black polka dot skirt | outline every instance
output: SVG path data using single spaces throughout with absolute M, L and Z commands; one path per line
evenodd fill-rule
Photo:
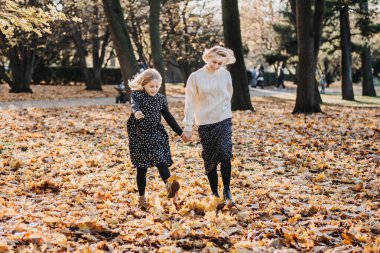
M 212 124 L 205 125 L 201 125 L 198 127 L 198 131 L 202 147 L 202 157 L 204 161 L 204 165 L 206 174 L 213 170 L 221 161 L 227 160 L 232 158 L 232 122 L 231 117 L 220 122 Z

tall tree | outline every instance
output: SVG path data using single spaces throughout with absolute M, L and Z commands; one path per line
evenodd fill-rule
M 155 68 L 159 71 L 163 79 L 162 84 L 160 89 L 160 93 L 166 95 L 165 84 L 165 69 L 163 56 L 162 51 L 162 47 L 160 35 L 160 23 L 159 19 L 162 0 L 149 0 L 150 9 L 149 16 L 150 41 L 151 43 L 151 52 L 153 60 L 153 64 Z
M 86 90 L 102 90 L 102 84 L 101 71 L 103 63 L 105 58 L 106 48 L 109 42 L 110 31 L 109 30 L 109 26 L 105 26 L 103 29 L 103 35 L 100 35 L 100 24 L 101 16 L 104 17 L 100 12 L 97 2 L 94 3 L 93 10 L 93 14 L 92 12 L 94 18 L 92 22 L 90 30 L 91 34 L 92 50 L 92 58 L 93 66 L 91 74 L 90 82 L 86 86 Z
M 10 92 L 32 92 L 30 85 L 33 72 L 36 66 L 36 60 L 37 54 L 43 46 L 46 39 L 44 35 L 51 33 L 50 24 L 59 19 L 67 19 L 62 13 L 53 8 L 47 8 L 36 1 L 30 0 L 23 3 L 12 1 L 6 1 L 0 5 L 0 55 L 5 56 L 9 62 L 10 74 L 6 71 L 4 65 L 0 65 L 0 78 L 6 81 L 10 87 Z
M 222 17 L 223 21 L 224 41 L 226 46 L 234 51 L 236 59 L 236 63 L 229 66 L 231 72 L 233 83 L 233 88 L 234 90 L 232 100 L 232 110 L 253 110 L 252 104 L 250 98 L 248 83 L 246 75 L 246 69 L 244 61 L 242 42 L 241 36 L 240 23 L 240 19 L 238 5 L 238 0 L 222 0 Z
M 341 48 L 341 70 L 342 92 L 342 98 L 346 100 L 354 100 L 354 96 L 352 80 L 352 57 L 351 50 L 352 52 L 351 41 L 351 35 L 349 17 L 349 11 L 348 4 L 343 4 L 340 8 L 340 26 Z
M 128 80 L 132 78 L 138 71 L 138 66 L 126 25 L 124 19 L 123 11 L 120 4 L 120 0 L 102 0 L 104 9 L 110 28 L 112 39 L 117 55 L 120 65 L 123 76 L 124 82 L 128 84 Z M 131 91 L 127 85 L 127 94 L 129 98 Z
M 297 27 L 298 49 L 299 65 L 298 63 L 297 94 L 295 107 L 292 113 L 308 113 L 321 112 L 320 106 L 315 94 L 315 80 L 316 60 L 319 49 L 320 36 L 322 27 L 320 19 L 323 19 L 323 14 L 321 16 L 321 11 L 323 12 L 324 8 L 324 0 L 314 2 L 314 9 L 312 1 L 296 0 L 296 21 Z
M 372 61 L 370 45 L 370 35 L 371 37 L 370 28 L 370 16 L 368 8 L 368 0 L 362 0 L 360 4 L 360 9 L 361 17 L 359 21 L 359 26 L 361 34 L 363 38 L 364 44 L 361 54 L 362 65 L 361 70 L 362 68 L 362 96 L 372 96 L 376 97 L 376 91 L 374 87 L 374 83 L 372 69 Z

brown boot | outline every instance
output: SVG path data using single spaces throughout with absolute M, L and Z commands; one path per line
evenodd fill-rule
M 169 183 L 170 182 L 166 183 L 166 185 L 168 197 L 169 198 L 173 198 L 180 188 L 180 185 L 178 181 L 177 180 L 173 180 L 173 182 Z
M 232 195 L 230 189 L 224 189 L 223 194 L 224 199 L 227 207 L 229 208 L 236 205 L 232 198 Z
M 145 196 L 139 196 L 138 205 L 142 210 L 146 210 L 148 205 L 146 200 Z

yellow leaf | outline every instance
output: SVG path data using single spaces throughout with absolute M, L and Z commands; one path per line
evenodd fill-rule
M 11 246 L 9 246 L 5 240 L 1 240 L 0 243 L 0 252 L 6 252 L 10 250 L 11 250 Z
M 176 175 L 172 175 L 172 176 L 168 178 L 167 182 L 170 183 L 172 183 L 174 180 L 179 181 L 182 179 Z
M 323 173 L 319 173 L 321 174 L 317 174 L 317 175 L 314 179 L 315 182 L 319 182 L 324 180 L 326 177 L 327 176 Z

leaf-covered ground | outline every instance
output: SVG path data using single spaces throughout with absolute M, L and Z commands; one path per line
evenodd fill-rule
M 0 116 L 0 251 L 19 252 L 183 252 L 299 252 L 380 252 L 380 109 L 356 109 L 340 107 L 322 107 L 325 113 L 308 116 L 290 114 L 294 103 L 265 98 L 254 98 L 255 112 L 233 112 L 233 137 L 234 147 L 232 191 L 238 206 L 220 209 L 219 200 L 211 197 L 207 180 L 203 172 L 199 141 L 196 136 L 191 143 L 185 144 L 170 130 L 171 147 L 175 164 L 171 167 L 172 173 L 181 178 L 182 187 L 176 200 L 167 199 L 165 189 L 156 169 L 149 169 L 147 189 L 150 208 L 147 212 L 138 209 L 134 170 L 129 161 L 126 126 L 129 110 L 127 105 L 80 107 L 53 109 L 1 110 Z M 182 119 L 183 102 L 171 102 L 171 110 L 178 120 Z
M 103 91 L 85 91 L 85 86 L 83 85 L 31 85 L 32 93 L 9 93 L 10 89 L 8 85 L 4 84 L 0 86 L 0 101 L 19 101 L 42 100 L 55 100 L 71 98 L 71 99 L 78 98 L 91 98 L 112 97 L 117 95 L 117 90 L 111 85 L 103 85 Z

